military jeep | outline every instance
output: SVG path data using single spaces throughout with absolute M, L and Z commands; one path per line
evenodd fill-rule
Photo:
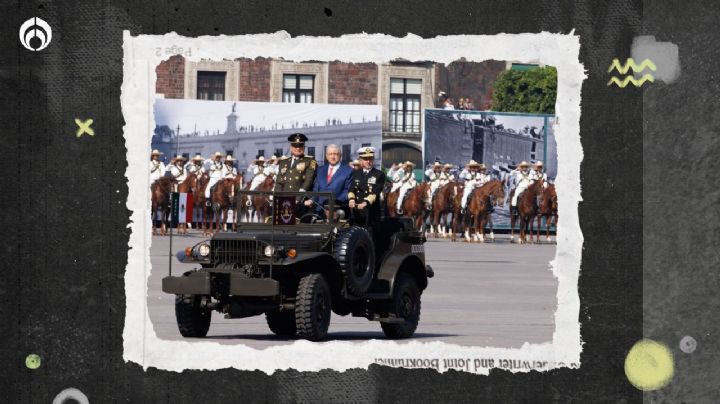
M 196 263 L 200 266 L 179 276 L 167 276 L 162 281 L 162 292 L 175 294 L 175 312 L 179 331 L 183 337 L 206 337 L 214 310 L 224 314 L 226 318 L 241 318 L 265 314 L 270 331 L 280 336 L 301 338 L 313 341 L 323 340 L 327 335 L 331 314 L 356 316 L 379 322 L 386 337 L 393 339 L 409 338 L 414 334 L 420 318 L 421 296 L 434 272 L 425 263 L 423 234 L 413 227 L 412 220 L 403 218 L 384 218 L 369 228 L 337 207 L 331 193 L 289 192 L 266 193 L 253 191 L 240 191 L 236 206 L 246 206 L 250 198 L 264 197 L 274 202 L 267 204 L 266 217 L 254 222 L 237 221 L 237 232 L 217 233 L 212 238 L 178 252 L 177 257 L 183 263 Z M 317 204 L 309 209 L 303 204 L 307 200 L 324 200 L 322 208 Z

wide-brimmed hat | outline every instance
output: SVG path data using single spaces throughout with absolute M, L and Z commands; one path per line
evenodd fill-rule
M 484 163 L 480 163 L 478 167 L 478 169 L 482 170 L 486 170 L 487 168 L 485 164 Z
M 288 137 L 288 141 L 291 142 L 291 145 L 296 146 L 304 146 L 305 142 L 308 140 L 307 136 L 301 133 L 293 133 Z
M 536 162 L 535 162 L 534 166 L 539 167 L 543 167 L 543 163 L 542 161 L 538 161 Z
M 364 158 L 373 158 L 375 153 L 375 148 L 371 146 L 366 146 L 359 149 L 358 148 L 358 153 L 359 157 Z
M 354 160 L 352 160 L 351 164 L 354 165 L 360 165 L 360 161 L 356 159 Z
M 219 152 L 215 152 L 213 155 L 213 158 L 219 157 L 223 157 L 223 153 Z
M 527 161 L 523 161 L 517 166 L 520 167 L 529 167 L 529 165 Z
M 467 163 L 467 167 L 478 167 L 478 168 L 482 165 L 474 160 L 469 160 L 471 161 Z
M 178 156 L 174 156 L 174 160 L 180 160 L 187 161 L 187 159 L 182 155 L 176 155 Z
M 151 156 L 154 155 L 161 155 L 165 154 L 156 149 L 154 149 L 153 151 L 152 149 Z
M 432 166 L 434 168 L 441 168 L 443 165 L 439 162 L 436 161 Z
M 202 161 L 205 159 L 199 154 L 195 155 L 192 159 L 194 161 Z
M 416 165 L 416 164 L 410 161 L 407 161 L 402 164 L 405 166 L 410 166 L 415 167 Z
M 227 155 L 225 158 L 225 160 L 226 162 L 231 161 L 235 161 L 236 159 L 231 155 Z
M 254 160 L 254 163 L 264 163 L 265 161 L 264 156 L 260 156 Z
M 453 164 L 447 163 L 442 167 L 445 168 L 452 168 L 454 167 Z
M 278 157 L 276 155 L 272 155 L 269 160 L 271 161 L 276 160 L 278 160 Z

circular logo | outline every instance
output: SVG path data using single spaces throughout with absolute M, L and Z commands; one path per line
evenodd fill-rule
M 31 354 L 26 357 L 25 362 L 27 368 L 32 369 L 34 370 L 39 368 L 41 364 L 41 359 L 39 355 L 35 354 Z
M 37 17 L 33 17 L 22 24 L 19 31 L 19 36 L 21 44 L 30 51 L 39 51 L 47 47 L 51 41 L 52 37 L 52 32 L 51 28 L 47 22 Z

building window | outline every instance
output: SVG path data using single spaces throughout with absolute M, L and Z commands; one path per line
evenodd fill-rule
M 231 156 L 233 155 L 233 151 L 231 150 L 226 150 L 226 156 Z
M 349 163 L 352 159 L 352 155 L 351 146 L 350 144 L 345 144 L 343 145 L 342 146 L 342 163 L 345 164 Z
M 279 157 L 283 156 L 284 152 L 283 154 L 283 149 L 281 148 L 277 148 L 279 149 L 275 149 L 275 157 L 276 155 L 279 159 Z
M 361 147 L 370 147 L 371 145 L 371 143 L 363 143 L 362 142 Z
M 188 161 L 190 156 L 189 153 L 182 153 L 182 156 L 186 159 L 184 160 Z
M 223 101 L 225 98 L 225 84 L 226 72 L 206 71 L 197 71 L 197 99 L 206 100 L 214 100 Z
M 315 154 L 315 147 L 307 147 L 307 155 L 309 156 L 318 157 Z
M 283 74 L 283 91 L 282 102 L 287 103 L 313 103 L 314 85 L 314 75 L 309 75 Z
M 259 149 L 257 152 L 257 154 L 256 158 L 258 158 L 262 156 L 263 158 L 265 155 L 265 153 L 263 149 Z
M 422 85 L 422 79 L 409 79 L 391 78 L 390 83 L 390 132 L 420 133 L 420 104 Z

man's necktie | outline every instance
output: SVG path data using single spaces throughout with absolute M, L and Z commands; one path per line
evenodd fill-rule
M 327 179 L 326 177 L 326 182 L 329 183 L 332 177 L 333 171 L 333 166 L 330 166 L 328 170 Z

